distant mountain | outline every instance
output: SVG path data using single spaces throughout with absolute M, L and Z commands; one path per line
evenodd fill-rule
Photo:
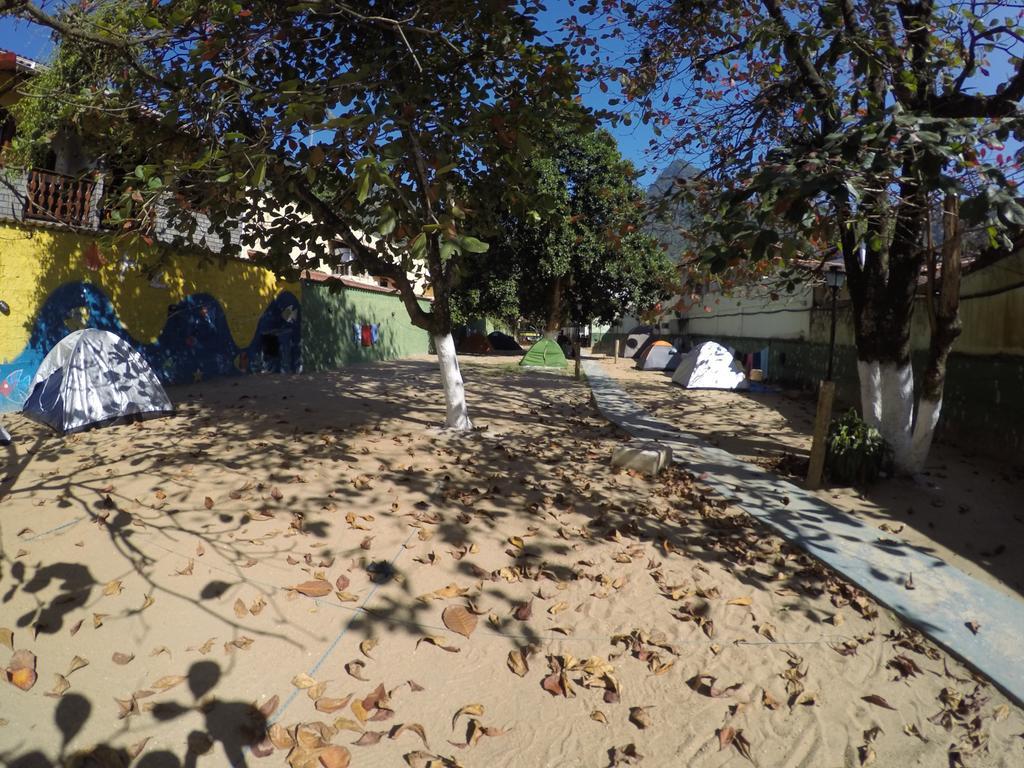
M 664 169 L 648 189 L 647 194 L 651 209 L 644 231 L 656 239 L 665 249 L 669 257 L 674 263 L 678 263 L 687 244 L 679 230 L 689 228 L 692 221 L 691 215 L 685 202 L 671 199 L 676 189 L 676 179 L 692 179 L 699 173 L 699 169 L 685 160 L 677 159 Z

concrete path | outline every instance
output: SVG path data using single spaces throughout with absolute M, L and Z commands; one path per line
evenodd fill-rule
M 594 360 L 583 362 L 598 408 L 605 416 L 637 438 L 660 441 L 672 447 L 674 460 L 699 477 L 700 481 L 858 585 L 945 648 L 988 677 L 1010 697 L 1024 706 L 1024 602 L 1000 593 L 950 565 L 839 510 L 797 486 L 707 444 L 698 437 L 648 416 Z M 966 626 L 971 621 L 980 625 L 976 635 Z M 914 589 L 909 591 L 904 584 L 912 574 Z

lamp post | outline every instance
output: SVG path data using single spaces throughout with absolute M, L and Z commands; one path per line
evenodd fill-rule
M 831 417 L 835 388 L 833 380 L 833 366 L 837 316 L 837 303 L 838 293 L 845 281 L 845 273 L 839 264 L 831 263 L 825 273 L 825 282 L 831 292 L 831 323 L 827 370 L 825 378 L 820 385 L 806 484 L 807 489 L 813 490 L 820 487 L 826 456 L 828 428 Z
M 826 285 L 831 289 L 831 321 L 829 351 L 826 381 L 833 381 L 833 367 L 835 340 L 837 320 L 837 297 L 839 291 L 845 283 L 845 271 L 838 265 L 832 263 L 825 275 Z

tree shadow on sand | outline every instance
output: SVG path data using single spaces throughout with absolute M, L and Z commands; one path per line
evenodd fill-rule
M 221 677 L 220 667 L 212 661 L 203 661 L 192 664 L 187 675 L 187 682 L 192 699 L 190 703 L 162 702 L 153 707 L 152 714 L 157 721 L 168 722 L 193 712 L 201 713 L 204 728 L 190 731 L 183 749 L 183 760 L 167 749 L 146 751 L 146 739 L 125 747 L 102 743 L 84 751 L 69 749 L 69 745 L 92 715 L 93 705 L 86 697 L 73 693 L 65 694 L 54 709 L 54 721 L 62 735 L 62 741 L 55 755 L 36 750 L 21 755 L 0 753 L 0 762 L 11 768 L 49 768 L 56 764 L 72 768 L 175 768 L 195 768 L 200 755 L 209 755 L 219 762 L 223 757 L 232 768 L 241 768 L 247 765 L 246 751 L 264 739 L 267 728 L 266 717 L 250 703 L 217 699 L 213 692 Z

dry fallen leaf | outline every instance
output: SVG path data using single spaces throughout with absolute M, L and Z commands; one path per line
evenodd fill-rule
M 861 697 L 863 700 L 874 705 L 891 710 L 896 711 L 895 707 L 891 706 L 884 698 L 876 694 L 872 694 Z
M 105 584 L 102 593 L 106 596 L 112 596 L 120 593 L 123 589 L 122 583 L 118 578 Z
M 752 605 L 752 598 L 748 596 L 746 597 L 740 597 L 731 599 L 727 601 L 726 605 L 741 606 L 748 606 Z
M 118 715 L 118 719 L 124 719 L 132 715 L 138 714 L 140 711 L 136 697 L 133 696 L 128 699 L 115 699 L 119 709 Z
M 442 636 L 426 636 L 418 640 L 416 644 L 417 649 L 420 643 L 427 643 L 435 646 L 445 651 L 452 653 L 459 653 L 462 649 L 447 644 L 446 638 Z
M 27 650 L 15 650 L 5 671 L 8 681 L 23 691 L 29 691 L 34 685 L 37 678 L 35 668 L 37 659 L 33 653 Z
M 465 595 L 469 592 L 469 588 L 463 588 L 454 583 L 451 583 L 447 586 L 426 594 L 418 596 L 417 600 L 424 602 L 428 602 L 432 600 L 450 599 L 451 598 Z
M 152 684 L 152 687 L 165 691 L 168 690 L 185 681 L 187 677 L 180 675 L 169 675 L 160 678 Z
M 719 740 L 719 751 L 722 751 L 732 744 L 736 734 L 734 727 L 726 726 L 719 729 L 717 733 Z
M 521 677 L 525 676 L 529 670 L 527 658 L 522 649 L 516 649 L 509 652 L 507 660 L 507 664 L 510 670 L 515 674 Z
M 233 608 L 235 614 L 237 618 L 244 618 L 248 613 L 248 609 L 242 599 L 238 598 L 234 603 Z
M 315 707 L 318 711 L 330 714 L 347 707 L 352 698 L 351 694 L 343 699 L 322 697 L 316 699 Z
M 608 721 L 606 717 L 602 711 L 598 710 L 595 710 L 590 713 L 590 719 L 601 723 L 607 725 Z
M 369 681 L 362 674 L 362 672 L 366 666 L 365 662 L 357 659 L 349 662 L 344 665 L 345 671 L 351 676 L 356 679 L 365 682 Z
M 43 695 L 50 697 L 57 698 L 61 696 L 71 687 L 69 682 L 64 675 L 54 674 L 55 683 L 52 690 Z
M 638 752 L 634 744 L 630 743 L 622 747 L 614 747 L 609 750 L 610 765 L 609 768 L 617 768 L 624 765 L 629 766 L 636 765 L 643 759 L 643 755 Z
M 275 694 L 257 709 L 265 720 L 269 720 L 279 706 L 279 697 Z
M 389 739 L 395 739 L 403 733 L 407 731 L 411 731 L 419 736 L 425 746 L 429 749 L 429 745 L 424 728 L 421 724 L 415 723 L 409 723 L 405 724 L 399 724 L 392 727 L 388 734 Z
M 330 583 L 325 580 L 319 579 L 314 579 L 288 588 L 308 597 L 324 597 L 332 591 Z
M 14 635 L 12 630 L 8 628 L 0 628 L 0 644 L 7 646 L 10 650 L 14 651 L 13 641 Z
M 469 715 L 478 717 L 483 715 L 485 710 L 483 704 L 469 704 L 460 708 L 455 714 L 452 719 L 452 730 L 454 730 L 456 726 L 459 717 L 465 715 Z
M 552 615 L 557 615 L 562 612 L 569 608 L 568 602 L 560 601 L 548 608 L 548 613 Z
M 372 658 L 370 652 L 375 648 L 378 643 L 377 639 L 368 638 L 362 641 L 359 646 L 361 652 L 368 658 Z
M 467 638 L 469 638 L 477 626 L 477 617 L 463 606 L 447 606 L 442 613 L 442 621 L 448 629 Z
M 323 768 L 346 768 L 350 765 L 351 757 L 349 752 L 346 748 L 335 745 L 329 745 L 320 751 L 318 760 L 319 764 Z
M 383 737 L 387 735 L 387 731 L 364 731 L 360 737 L 353 744 L 357 746 L 371 746 L 377 744 Z
M 574 689 L 566 673 L 565 666 L 561 657 L 549 655 L 548 660 L 550 673 L 541 681 L 542 688 L 554 696 L 575 697 Z
M 517 604 L 513 611 L 514 618 L 521 621 L 526 621 L 530 619 L 532 615 L 532 609 L 533 601 L 532 599 L 528 602 Z
M 204 505 L 207 510 L 212 509 L 214 505 L 214 501 L 211 497 L 207 496 L 204 499 Z
M 357 733 L 362 733 L 363 729 L 362 723 L 346 718 L 340 717 L 335 720 L 332 725 L 333 728 L 338 731 L 347 730 Z
M 646 711 L 651 707 L 631 707 L 629 711 L 629 721 L 640 729 L 645 729 L 650 725 L 650 721 Z
M 68 672 L 65 674 L 69 675 L 79 669 L 83 668 L 89 664 L 88 660 L 76 655 L 73 658 L 70 663 Z
M 712 698 L 717 698 L 729 695 L 733 692 L 741 687 L 743 683 L 736 683 L 724 688 L 719 688 L 715 686 L 717 680 L 714 676 L 703 674 L 698 674 L 687 680 L 686 683 L 691 689 L 700 694 Z
M 224 646 L 225 653 L 229 653 L 232 648 L 242 650 L 246 650 L 251 646 L 254 641 L 254 639 L 244 635 L 240 637 L 225 643 Z
M 317 681 L 305 673 L 300 673 L 291 680 L 294 687 L 301 689 L 307 689 L 317 685 Z
M 151 737 L 146 737 L 132 744 L 126 750 L 129 758 L 133 760 L 140 755 Z
M 965 626 L 973 633 L 971 634 L 977 635 L 980 628 L 980 623 L 975 620 L 971 620 L 966 622 L 965 621 Z

